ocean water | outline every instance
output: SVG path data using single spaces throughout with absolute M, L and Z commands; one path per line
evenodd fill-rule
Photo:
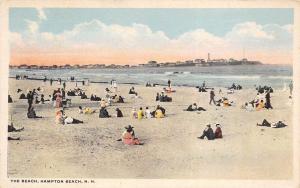
M 14 69 L 10 69 L 9 76 L 13 77 L 17 74 L 24 74 L 36 78 L 43 78 L 45 75 L 48 78 L 61 78 L 64 80 L 69 79 L 72 75 L 78 80 L 89 79 L 90 81 L 109 82 L 113 79 L 117 80 L 118 83 L 127 83 L 144 84 L 147 82 L 161 84 L 165 85 L 169 78 L 172 82 L 172 85 L 183 86 L 199 86 L 205 81 L 207 86 L 216 87 L 227 87 L 232 85 L 232 83 L 240 84 L 245 88 L 252 88 L 259 85 L 267 85 L 278 89 L 286 87 L 290 82 L 292 80 L 293 70 L 292 66 L 284 65 L 242 65 L 240 66 L 224 66 L 202 67 L 176 67 L 154 68 L 140 68 L 118 69 L 70 69 L 48 70 L 34 70 Z

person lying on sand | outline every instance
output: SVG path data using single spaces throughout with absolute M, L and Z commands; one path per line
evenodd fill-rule
M 33 106 L 31 106 L 27 113 L 27 117 L 30 118 L 43 118 L 41 116 L 37 116 Z
M 261 124 L 257 123 L 257 126 L 263 126 L 275 128 L 281 128 L 287 126 L 286 124 L 285 124 L 281 121 L 276 122 L 272 123 L 268 122 L 265 118 Z
M 24 130 L 24 127 L 20 128 L 21 129 L 17 129 L 13 126 L 13 122 L 11 125 L 8 125 L 8 132 L 19 132 Z
M 199 137 L 197 138 L 202 139 L 204 139 L 206 136 L 208 140 L 213 140 L 214 138 L 214 134 L 213 129 L 212 129 L 210 124 L 208 125 L 207 126 L 203 132 L 203 134 Z
M 198 104 L 194 103 L 190 105 L 189 105 L 187 109 L 185 110 L 188 111 L 205 111 L 207 110 L 202 107 L 197 107 L 197 105 Z
M 80 124 L 81 123 L 82 125 L 83 121 L 73 118 L 69 116 L 64 116 L 64 124 Z
M 79 106 L 78 109 L 79 114 L 92 114 L 96 112 L 96 110 L 90 109 L 92 108 L 86 107 L 82 108 L 82 106 Z
M 140 142 L 138 138 L 135 137 L 135 134 L 133 128 L 135 128 L 130 125 L 128 125 L 128 126 L 124 128 L 127 129 L 123 132 L 122 136 L 122 140 L 124 144 L 129 145 L 142 145 L 144 144 Z
M 101 107 L 99 114 L 99 118 L 107 118 L 111 117 L 105 107 Z
M 20 140 L 20 137 L 15 138 L 11 137 L 8 137 L 8 140 Z

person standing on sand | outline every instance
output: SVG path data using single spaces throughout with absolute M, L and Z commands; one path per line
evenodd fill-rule
M 33 102 L 33 96 L 34 98 L 32 91 L 29 91 L 29 93 L 27 93 L 27 98 L 26 96 L 28 103 L 29 107 L 28 108 L 28 112 L 32 106 Z
M 52 86 L 53 80 L 51 77 L 50 82 L 50 86 Z
M 63 88 L 65 91 L 66 87 L 66 82 L 64 82 L 63 84 Z
M 168 87 L 171 88 L 171 82 L 169 78 L 168 83 Z
M 271 108 L 269 109 L 273 109 L 273 108 L 270 101 L 270 91 L 267 91 L 266 97 L 265 95 L 266 101 L 265 108 L 267 109 Z
M 210 100 L 209 105 L 210 103 L 210 106 L 212 101 L 216 106 L 216 103 L 214 97 L 215 97 L 214 88 L 212 88 L 210 92 Z
M 291 81 L 289 85 L 290 92 L 290 96 L 292 96 L 293 90 L 293 82 Z

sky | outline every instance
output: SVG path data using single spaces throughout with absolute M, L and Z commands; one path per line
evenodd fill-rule
M 160 62 L 180 61 L 201 58 L 207 59 L 207 53 L 211 54 L 211 58 L 231 58 L 240 59 L 245 57 L 251 60 L 259 60 L 264 63 L 275 64 L 292 64 L 293 30 L 293 9 L 173 9 L 106 9 L 42 8 L 11 8 L 9 14 L 9 23 L 11 47 L 11 65 L 25 64 L 51 65 L 56 64 L 138 64 L 153 60 Z

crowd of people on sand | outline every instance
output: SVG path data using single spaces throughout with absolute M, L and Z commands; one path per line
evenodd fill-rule
M 21 93 L 20 99 L 27 99 L 28 103 L 28 108 L 27 117 L 33 119 L 38 118 L 42 118 L 42 116 L 38 116 L 33 105 L 36 104 L 45 104 L 45 101 L 52 101 L 53 105 L 56 109 L 55 122 L 62 125 L 71 124 L 83 124 L 83 121 L 67 115 L 65 113 L 64 108 L 71 106 L 66 104 L 72 100 L 66 98 L 66 82 L 64 82 L 60 88 L 55 89 L 49 99 L 45 100 L 44 96 L 43 89 L 39 87 L 28 92 L 27 95 Z M 112 106 L 112 103 L 124 103 L 125 97 L 121 96 L 117 89 L 117 84 L 114 79 L 111 83 L 111 87 L 115 91 L 111 91 L 108 87 L 104 90 L 105 96 L 103 97 L 99 97 L 94 94 L 91 94 L 90 100 L 99 102 L 100 106 L 99 113 L 99 118 L 106 118 L 115 117 L 119 118 L 124 117 L 124 115 L 119 106 L 115 108 L 115 114 L 110 115 L 106 107 Z M 253 109 L 259 110 L 263 108 L 272 109 L 270 93 L 274 92 L 273 88 L 266 86 L 262 87 L 260 86 L 256 88 L 258 92 L 254 100 L 247 103 L 242 107 L 251 112 Z M 132 108 L 130 115 L 131 118 L 141 120 L 141 119 L 160 118 L 164 118 L 166 115 L 166 109 L 159 105 L 157 105 L 152 111 L 147 105 L 144 111 L 143 107 L 136 108 Z M 216 101 L 214 88 L 209 88 L 207 87 L 204 81 L 202 85 L 199 89 L 200 92 L 205 92 L 210 89 L 209 98 L 209 104 L 213 104 L 217 106 L 233 106 L 234 102 L 225 97 L 223 97 Z M 137 137 L 136 137 L 132 126 L 128 125 L 125 129 L 126 129 L 119 140 L 120 141 L 127 145 L 143 145 Z M 206 127 L 199 139 L 207 138 L 209 140 L 223 138 L 222 132 L 220 124 L 215 124 L 216 128 L 214 132 L 209 123 Z M 67 96 L 80 96 L 80 99 L 88 99 L 83 89 L 77 88 L 67 90 Z M 269 127 L 278 128 L 288 126 L 281 121 L 271 123 L 264 119 L 262 123 L 256 125 Z M 165 94 L 166 89 L 160 93 L 157 94 L 155 101 L 164 102 L 171 102 L 172 98 Z M 94 114 L 98 110 L 88 107 L 78 106 L 78 114 Z M 207 111 L 203 107 L 199 106 L 195 103 L 189 105 L 185 111 Z M 139 96 L 134 87 L 130 87 L 129 94 L 139 98 Z M 233 84 L 229 89 L 238 90 L 242 89 L 242 86 Z M 9 126 L 8 131 L 21 131 L 25 128 L 18 129 L 14 128 L 13 125 Z M 168 79 L 168 91 L 176 91 L 171 89 L 171 81 Z M 8 102 L 13 102 L 12 98 L 8 94 Z M 18 140 L 19 138 L 9 138 L 11 140 Z M 23 91 L 19 88 L 17 92 L 18 93 Z M 61 85 L 61 80 L 59 77 L 58 81 Z M 290 86 L 290 94 L 292 90 Z M 51 84 L 52 77 L 50 81 Z
M 273 109 L 272 105 L 271 104 L 271 99 L 270 90 L 265 90 L 263 93 L 259 92 L 257 94 L 255 98 L 249 102 L 247 102 L 243 105 L 242 106 L 243 109 L 246 109 L 246 111 L 259 111 L 263 109 Z
M 131 112 L 131 118 L 135 119 L 139 119 L 140 120 L 146 118 L 146 119 L 155 118 L 164 118 L 166 115 L 166 109 L 159 105 L 157 105 L 155 109 L 151 111 L 148 106 L 145 108 L 145 112 L 141 106 L 137 111 L 136 108 L 133 108 Z

